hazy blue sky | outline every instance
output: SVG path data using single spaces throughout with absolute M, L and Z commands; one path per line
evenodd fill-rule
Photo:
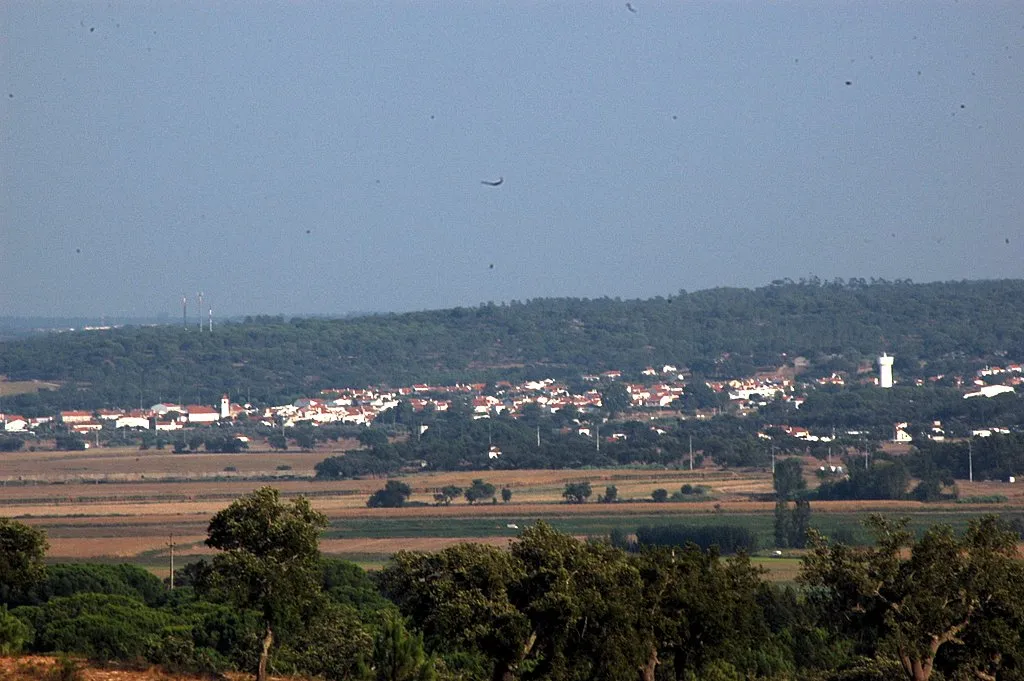
M 759 286 L 781 277 L 875 277 L 929 280 L 1024 276 L 1024 6 L 1023 2 L 860 2 L 632 1 L 635 14 L 622 2 L 65 2 L 5 0 L 0 6 L 0 315 L 178 315 L 181 294 L 203 291 L 218 315 L 434 308 L 546 296 L 648 297 L 717 286 Z M 500 188 L 480 184 L 503 176 Z

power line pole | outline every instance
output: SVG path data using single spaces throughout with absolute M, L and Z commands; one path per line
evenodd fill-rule
M 693 451 L 692 438 L 692 434 L 688 435 L 689 447 L 689 470 L 693 471 Z
M 173 532 L 169 536 L 168 548 L 169 546 L 169 587 L 172 592 L 174 588 L 174 550 L 176 545 L 173 540 Z
M 969 481 L 973 483 L 973 462 L 972 441 L 970 438 L 968 441 L 969 469 Z

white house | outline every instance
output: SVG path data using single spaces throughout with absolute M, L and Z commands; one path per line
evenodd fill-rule
M 902 443 L 912 442 L 913 438 L 906 430 L 910 425 L 906 422 L 901 422 L 894 425 L 894 431 L 893 442 Z
M 115 421 L 115 428 L 133 428 L 150 429 L 150 419 L 140 416 L 123 415 Z
M 186 407 L 188 422 L 193 424 L 202 423 L 216 423 L 220 418 L 218 410 L 212 408 L 200 405 L 190 405 Z
M 23 417 L 16 415 L 8 415 L 4 420 L 3 426 L 4 432 L 22 432 L 28 429 L 29 421 Z
M 172 411 L 180 413 L 184 411 L 180 405 L 169 403 L 159 403 L 150 407 L 149 411 L 154 414 L 162 416 Z
M 83 423 L 92 421 L 93 417 L 93 413 L 86 411 L 62 411 L 60 414 L 60 419 L 62 423 L 66 424 Z
M 975 392 L 967 393 L 962 397 L 965 399 L 980 397 L 990 398 L 1002 394 L 1016 392 L 1012 386 L 998 385 L 992 385 L 990 386 L 984 386 Z

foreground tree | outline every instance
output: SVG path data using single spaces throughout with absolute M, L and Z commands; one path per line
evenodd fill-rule
M 654 681 L 657 666 L 662 668 L 659 678 L 687 679 L 696 671 L 701 672 L 710 666 L 730 660 L 738 665 L 748 651 L 757 649 L 767 636 L 761 610 L 756 601 L 759 590 L 763 584 L 760 570 L 752 565 L 745 554 L 723 560 L 715 547 L 703 552 L 696 544 L 689 543 L 683 548 L 653 547 L 634 557 L 644 583 L 644 592 L 639 601 L 642 611 L 638 626 L 645 642 L 645 661 L 641 669 L 641 681 Z M 706 678 L 739 678 L 739 671 L 720 677 L 712 674 Z M 753 669 L 746 669 L 749 678 Z
M 869 655 L 889 654 L 897 659 L 908 681 L 928 681 L 939 659 L 947 662 L 946 676 L 969 674 L 978 679 L 997 679 L 1002 668 L 1022 663 L 1020 633 L 1024 628 L 1024 603 L 1019 590 L 1024 574 L 1016 552 L 1016 534 L 1004 528 L 994 515 L 972 522 L 964 537 L 957 538 L 949 526 L 933 526 L 917 542 L 906 528 L 906 519 L 895 522 L 873 515 L 867 522 L 876 535 L 876 547 L 860 551 L 841 544 L 831 545 L 811 531 L 811 551 L 805 558 L 800 580 L 822 597 L 838 628 L 866 640 Z
M 429 649 L 451 655 L 469 651 L 482 658 L 486 671 L 494 681 L 510 681 L 519 664 L 532 648 L 529 620 L 511 601 L 510 589 L 522 579 L 522 566 L 508 552 L 497 547 L 478 544 L 459 544 L 435 553 L 398 552 L 377 576 L 378 585 L 382 593 L 396 604 L 402 613 L 412 618 L 423 632 Z
M 275 632 L 278 627 L 294 619 L 320 592 L 321 569 L 318 542 L 319 534 L 327 525 L 326 516 L 312 509 L 308 501 L 301 497 L 285 504 L 276 489 L 264 487 L 238 499 L 211 518 L 206 544 L 223 552 L 213 557 L 212 576 L 214 586 L 230 596 L 239 606 L 256 609 L 261 615 L 263 630 L 256 677 L 258 681 L 265 681 L 270 650 L 275 642 Z
M 21 591 L 38 582 L 45 574 L 44 560 L 48 547 L 46 536 L 42 531 L 19 522 L 6 518 L 0 518 L 0 590 L 5 592 L 9 590 Z M 0 593 L 5 598 L 7 593 Z
M 615 681 L 636 679 L 647 659 L 648 648 L 642 621 L 644 614 L 638 606 L 644 591 L 640 570 L 623 551 L 601 542 L 582 542 L 541 522 L 526 529 L 509 550 L 522 569 L 522 576 L 512 589 L 512 600 L 529 621 L 530 632 L 524 652 L 528 661 L 518 678 L 540 681 Z

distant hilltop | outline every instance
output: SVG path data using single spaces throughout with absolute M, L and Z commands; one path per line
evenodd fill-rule
M 616 370 L 637 378 L 645 368 L 677 365 L 705 378 L 746 376 L 785 365 L 813 376 L 872 368 L 883 350 L 896 357 L 893 369 L 902 381 L 955 372 L 964 373 L 1024 356 L 1024 280 L 973 281 L 925 283 L 853 280 L 825 282 L 815 279 L 795 282 L 781 281 L 756 289 L 721 288 L 642 300 L 550 298 L 410 313 L 370 315 L 345 319 L 257 317 L 222 323 L 210 334 L 172 324 L 38 335 L 0 342 L 0 371 L 13 381 L 38 380 L 62 383 L 60 391 L 35 393 L 25 410 L 151 404 L 184 395 L 197 403 L 208 403 L 224 392 L 265 404 L 281 404 L 326 388 L 542 378 L 577 381 L 584 375 Z

